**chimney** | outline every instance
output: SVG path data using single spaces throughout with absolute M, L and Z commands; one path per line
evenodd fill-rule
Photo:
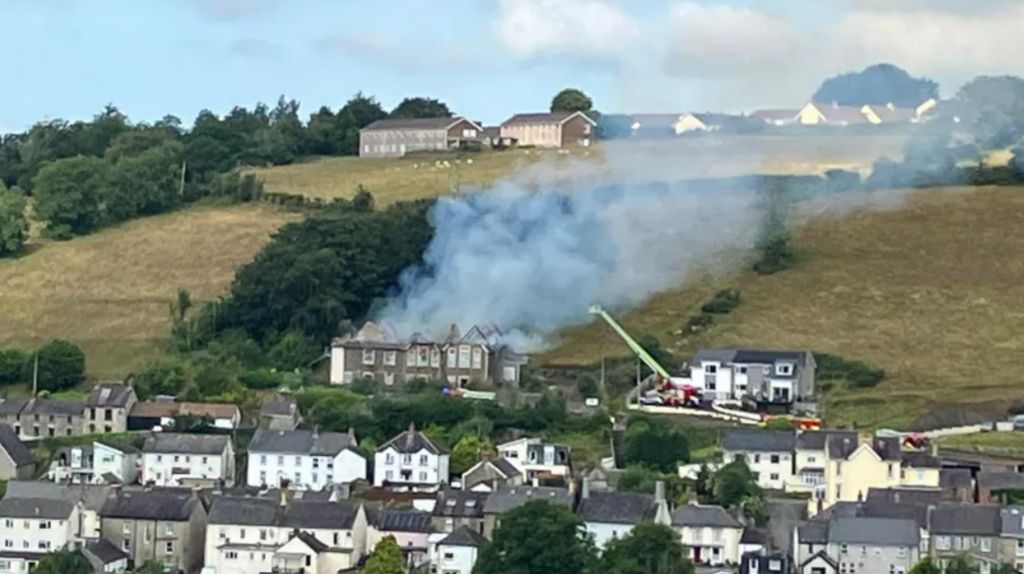
M 665 501 L 665 485 L 664 481 L 660 480 L 655 482 L 655 500 L 658 504 Z
M 356 438 L 355 432 L 353 427 L 350 426 L 347 431 L 347 433 L 350 439 L 354 442 L 355 442 Z
M 285 478 L 281 479 L 279 488 L 280 494 L 280 506 L 284 507 L 288 505 L 288 500 L 290 480 Z
M 587 477 L 583 477 L 581 484 L 581 500 L 585 500 L 589 499 L 590 493 L 590 479 Z

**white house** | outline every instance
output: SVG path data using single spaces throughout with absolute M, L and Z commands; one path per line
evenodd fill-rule
M 796 436 L 794 431 L 781 431 L 736 428 L 727 430 L 722 441 L 723 461 L 727 463 L 740 459 L 744 460 L 749 468 L 757 475 L 758 485 L 765 489 L 774 490 L 783 490 L 794 474 L 794 451 Z
M 146 439 L 143 448 L 142 482 L 159 486 L 211 486 L 218 481 L 223 481 L 227 485 L 234 485 L 234 452 L 230 437 L 224 435 L 200 434 L 155 433 Z
M 375 454 L 373 485 L 378 486 L 389 486 L 399 489 L 434 491 L 449 480 L 449 453 L 437 445 L 422 433 L 416 430 L 413 424 L 409 428 L 378 448 Z
M 15 498 L 7 497 L 0 501 L 0 543 L 3 547 L 0 551 L 0 572 L 28 572 L 38 561 L 44 555 L 78 542 L 77 535 L 81 504 L 63 500 L 45 499 Z
M 117 482 L 125 484 L 135 483 L 137 477 L 140 452 L 136 448 L 107 441 L 98 440 L 93 442 L 93 481 L 97 483 L 112 483 Z
M 356 448 L 357 442 L 353 433 L 319 433 L 315 431 L 299 430 L 286 431 L 282 430 L 258 429 L 251 440 L 248 451 L 247 484 L 254 487 L 263 486 L 275 488 L 280 486 L 282 479 L 288 479 L 292 488 L 319 490 L 334 485 L 367 478 L 367 460 Z
M 577 514 L 584 523 L 586 529 L 593 537 L 598 549 L 604 549 L 608 542 L 615 538 L 621 538 L 629 534 L 636 525 L 643 521 L 651 521 L 668 526 L 671 520 L 664 494 L 664 483 L 659 481 L 656 485 L 656 495 L 631 492 L 591 492 L 588 480 L 584 479 Z
M 213 498 L 205 535 L 205 571 L 209 574 L 247 574 L 252 572 L 297 571 L 303 570 L 308 573 L 332 573 L 354 567 L 366 552 L 367 520 L 363 507 L 346 501 L 337 502 L 290 499 L 285 489 L 280 499 L 222 496 Z
M 722 348 L 718 349 L 701 349 L 695 355 L 690 366 L 691 374 L 691 384 L 702 391 L 706 398 L 722 401 L 750 399 L 760 403 L 782 404 L 787 405 L 797 401 L 813 401 L 815 394 L 815 379 L 816 365 L 812 353 L 800 351 Z
M 566 477 L 571 473 L 571 460 L 569 446 L 557 444 L 546 444 L 539 438 L 522 438 L 501 444 L 496 447 L 499 456 L 521 469 L 528 480 L 543 476 Z
M 727 564 L 738 565 L 740 557 L 739 548 L 744 526 L 722 507 L 689 504 L 678 508 L 671 513 L 671 527 L 679 533 L 681 542 L 688 550 L 693 563 L 715 566 Z
M 445 574 L 471 574 L 480 553 L 487 542 L 483 535 L 466 526 L 461 526 L 432 545 L 431 561 L 434 571 Z

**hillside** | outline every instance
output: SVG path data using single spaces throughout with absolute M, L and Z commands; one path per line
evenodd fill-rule
M 88 374 L 97 377 L 121 377 L 159 352 L 159 345 L 169 334 L 168 306 L 179 288 L 189 289 L 194 300 L 211 299 L 224 292 L 232 279 L 237 266 L 250 260 L 281 224 L 297 217 L 262 205 L 247 205 L 198 207 L 134 221 L 75 240 L 43 244 L 19 259 L 0 260 L 0 315 L 3 319 L 0 331 L 0 346 L 31 346 L 53 338 L 65 338 L 78 344 L 86 351 Z
M 925 412 L 936 413 L 951 405 L 986 414 L 1004 414 L 1009 403 L 1023 396 L 1018 369 L 1023 343 L 1024 260 L 1017 255 L 1024 250 L 1024 188 L 965 189 L 917 191 L 900 210 L 858 213 L 839 220 L 816 220 L 798 230 L 794 240 L 802 259 L 798 267 L 766 278 L 748 272 L 734 277 L 704 278 L 688 288 L 656 297 L 643 308 L 622 318 L 633 334 L 651 333 L 686 358 L 698 347 L 740 345 L 780 348 L 806 348 L 862 360 L 885 369 L 889 376 L 878 387 L 864 391 L 836 390 L 828 395 L 826 415 L 830 422 L 875 426 L 908 424 Z M 581 364 L 628 353 L 605 325 L 594 323 L 566 332 L 562 345 L 538 358 L 538 363 Z M 743 301 L 739 308 L 705 333 L 685 341 L 675 334 L 715 289 L 727 286 L 739 287 Z

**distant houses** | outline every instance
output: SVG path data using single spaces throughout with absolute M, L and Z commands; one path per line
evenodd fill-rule
M 475 122 L 462 117 L 442 117 L 438 118 L 393 118 L 378 120 L 360 130 L 360 140 L 359 153 L 360 157 L 401 157 L 407 154 L 417 152 L 442 152 L 457 148 L 465 142 L 479 142 L 483 134 L 483 127 Z
M 516 140 L 520 146 L 529 146 L 541 148 L 589 147 L 596 139 L 595 130 L 597 123 L 583 112 L 561 112 L 516 114 L 501 124 L 500 133 L 502 137 Z

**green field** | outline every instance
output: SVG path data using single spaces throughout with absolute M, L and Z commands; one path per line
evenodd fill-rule
M 973 434 L 956 436 L 944 438 L 938 441 L 938 447 L 995 455 L 1013 456 L 1018 457 L 1024 456 L 1024 432 L 985 432 Z
M 237 266 L 250 260 L 279 225 L 297 217 L 261 204 L 198 207 L 138 220 L 69 241 L 35 245 L 29 254 L 16 259 L 0 260 L 0 346 L 31 347 L 54 338 L 65 338 L 81 346 L 87 355 L 87 371 L 94 378 L 121 378 L 159 353 L 169 333 L 169 305 L 179 288 L 189 289 L 195 300 L 211 299 L 223 293 L 231 281 Z

